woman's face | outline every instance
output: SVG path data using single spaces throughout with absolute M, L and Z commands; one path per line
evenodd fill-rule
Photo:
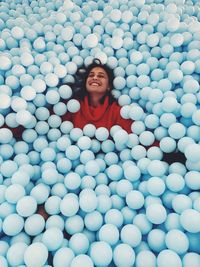
M 86 83 L 86 89 L 90 95 L 92 94 L 99 95 L 99 97 L 101 97 L 105 95 L 106 91 L 110 90 L 109 87 L 109 78 L 107 73 L 103 68 L 99 67 L 94 67 L 90 72 L 87 78 Z

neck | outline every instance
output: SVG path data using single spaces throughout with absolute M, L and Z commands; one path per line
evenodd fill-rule
M 93 95 L 93 94 L 89 96 L 89 102 L 91 106 L 96 107 L 100 104 L 100 100 L 101 100 L 103 96 L 101 95 Z

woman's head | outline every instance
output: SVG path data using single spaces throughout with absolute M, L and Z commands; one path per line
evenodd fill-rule
M 104 101 L 104 96 L 109 96 L 109 99 L 111 103 L 115 100 L 111 92 L 113 88 L 113 84 L 114 76 L 113 69 L 111 69 L 108 65 L 104 64 L 103 65 L 99 59 L 94 59 L 92 63 L 86 67 L 83 67 L 79 68 L 76 74 L 75 79 L 74 89 L 74 93 L 73 97 L 77 98 L 78 99 L 83 99 L 85 95 L 89 95 L 89 96 L 94 93 L 101 95 L 102 101 Z

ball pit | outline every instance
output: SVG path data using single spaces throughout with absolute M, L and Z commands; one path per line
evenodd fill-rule
M 140 267 L 200 267 L 199 247 L 200 225 L 200 113 L 199 109 L 200 97 L 200 51 L 200 6 L 199 1 L 181 0 L 125 0 L 121 1 L 41 0 L 36 1 L 20 0 L 6 0 L 0 3 L 0 238 L 0 266 L 55 267 L 131 266 Z M 72 89 L 68 84 L 74 81 L 74 74 L 82 64 L 89 65 L 95 57 L 115 70 L 114 87 L 113 93 L 121 107 L 121 117 L 133 120 L 130 135 L 119 126 L 113 126 L 110 131 L 103 127 L 96 128 L 92 123 L 87 125 L 82 129 L 74 128 L 71 121 L 62 121 L 61 117 L 67 112 L 76 113 L 80 108 L 80 102 L 72 98 Z

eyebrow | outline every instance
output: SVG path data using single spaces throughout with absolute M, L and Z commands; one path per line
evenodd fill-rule
M 104 72 L 98 72 L 98 74 L 101 74 L 106 75 Z M 91 71 L 90 74 L 93 74 L 94 72 L 95 71 Z

